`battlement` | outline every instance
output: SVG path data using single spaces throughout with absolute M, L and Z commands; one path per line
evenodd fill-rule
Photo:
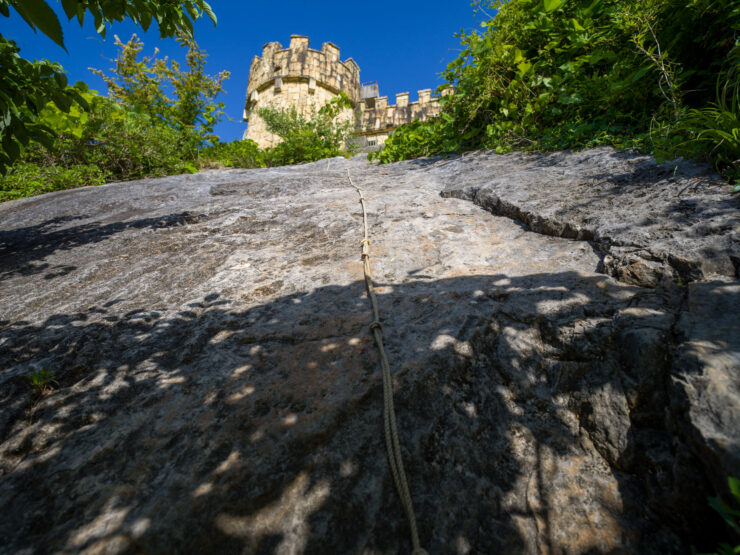
M 304 82 L 309 84 L 309 89 L 323 88 L 335 95 L 342 91 L 347 95 L 354 106 L 359 100 L 359 78 L 360 68 L 352 58 L 340 61 L 340 48 L 330 42 L 324 42 L 320 51 L 310 48 L 308 36 L 291 35 L 290 46 L 284 49 L 280 42 L 271 42 L 264 45 L 261 57 L 255 56 L 251 62 L 245 110 L 247 112 L 255 105 L 261 92 L 272 86 L 279 90 L 285 82 Z
M 360 134 L 375 134 L 381 131 L 392 129 L 402 124 L 411 122 L 418 118 L 422 120 L 439 115 L 441 108 L 438 97 L 431 97 L 431 89 L 417 90 L 418 100 L 409 103 L 409 92 L 397 93 L 395 98 L 396 102 L 389 105 L 387 96 L 363 99 L 359 104 L 360 115 L 359 120 Z

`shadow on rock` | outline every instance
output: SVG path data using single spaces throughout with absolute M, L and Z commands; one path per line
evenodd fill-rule
M 377 353 L 366 326 L 372 319 L 361 282 L 277 298 L 242 310 L 216 292 L 173 316 L 158 306 L 117 314 L 115 300 L 82 313 L 53 315 L 41 325 L 10 321 L 0 332 L 1 458 L 0 505 L 6 509 L 0 528 L 8 550 L 137 552 L 390 553 L 410 551 L 407 525 L 387 467 L 382 430 L 382 392 Z M 677 341 L 677 317 L 686 306 L 684 290 L 648 290 L 622 285 L 606 277 L 566 272 L 513 278 L 498 274 L 378 285 L 384 332 L 393 369 L 401 440 L 422 539 L 429 553 L 635 552 L 684 553 L 691 544 L 713 548 L 717 530 L 704 500 L 714 481 L 698 456 L 697 441 L 673 415 L 670 387 Z M 42 367 L 53 371 L 60 388 L 32 403 L 25 374 Z M 681 482 L 693 475 L 690 488 Z
M 57 251 L 71 250 L 76 247 L 105 240 L 115 234 L 134 228 L 150 228 L 154 229 L 196 223 L 205 216 L 184 212 L 156 217 L 104 224 L 97 222 L 68 227 L 69 222 L 86 218 L 83 216 L 72 216 L 59 217 L 28 227 L 4 231 L 0 230 L 0 281 L 14 275 L 32 275 L 50 269 L 47 280 L 63 275 L 76 268 L 70 265 L 51 267 L 46 263 L 40 264 L 33 263 Z

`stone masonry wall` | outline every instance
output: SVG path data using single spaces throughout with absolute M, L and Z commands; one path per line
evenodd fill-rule
M 294 105 L 301 114 L 307 116 L 343 91 L 355 106 L 359 100 L 359 67 L 351 58 L 340 62 L 340 49 L 335 45 L 326 41 L 320 51 L 309 48 L 309 38 L 292 34 L 289 48 L 283 49 L 279 42 L 272 42 L 264 45 L 262 58 L 255 56 L 250 67 L 244 118 L 249 123 L 245 138 L 256 141 L 262 147 L 274 146 L 280 140 L 277 136 L 267 132 L 264 123 L 256 112 L 261 107 L 287 108 Z M 353 117 L 348 110 L 345 118 Z
M 410 123 L 416 119 L 424 120 L 439 115 L 441 111 L 441 106 L 439 102 L 439 98 L 431 97 L 431 89 L 418 90 L 418 100 L 409 104 L 409 92 L 396 94 L 396 105 L 389 105 L 387 96 L 362 100 L 359 105 L 359 130 L 358 135 L 363 136 L 372 144 L 382 145 L 392 130 L 404 123 Z
M 284 81 L 279 91 L 276 87 L 269 87 L 261 91 L 257 108 L 267 106 L 274 108 L 289 108 L 293 106 L 303 115 L 308 116 L 312 110 L 317 109 L 326 104 L 336 96 L 325 88 L 317 87 L 311 89 L 308 82 L 299 80 Z M 281 141 L 280 137 L 267 131 L 265 122 L 257 113 L 255 107 L 249 115 L 249 125 L 246 138 L 256 141 L 261 148 L 273 147 Z M 348 110 L 342 115 L 346 118 L 353 118 L 353 113 Z

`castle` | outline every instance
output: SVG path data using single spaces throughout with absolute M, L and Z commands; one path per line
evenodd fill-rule
M 267 130 L 264 122 L 256 112 L 261 107 L 282 108 L 295 107 L 300 114 L 307 115 L 343 92 L 347 95 L 353 108 L 340 115 L 345 121 L 351 118 L 354 122 L 356 141 L 359 146 L 381 146 L 392 130 L 404 123 L 409 123 L 417 118 L 421 120 L 438 115 L 441 110 L 439 99 L 431 96 L 431 89 L 419 90 L 417 101 L 409 102 L 409 92 L 396 93 L 396 103 L 389 105 L 387 96 L 380 96 L 377 83 L 360 85 L 360 68 L 352 58 L 340 62 L 340 49 L 331 42 L 324 43 L 320 51 L 309 47 L 309 38 L 299 35 L 291 35 L 290 46 L 285 50 L 279 42 L 270 42 L 263 47 L 262 57 L 255 56 L 251 62 L 243 120 L 249 123 L 243 138 L 254 140 L 262 148 L 273 146 L 282 140 Z

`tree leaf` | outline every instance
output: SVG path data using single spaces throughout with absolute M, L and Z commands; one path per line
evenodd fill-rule
M 556 10 L 565 4 L 566 0 L 544 0 L 544 7 L 546 14 Z
M 217 25 L 217 18 L 211 7 L 207 2 L 203 1 L 201 6 L 203 10 L 206 14 L 212 21 L 214 25 Z
M 71 106 L 71 100 L 62 92 L 55 92 L 52 97 L 54 103 L 58 108 L 64 112 L 68 112 Z
M 43 131 L 38 129 L 34 134 L 34 139 L 49 150 L 53 149 L 54 143 L 54 137 L 50 130 L 44 126 L 42 127 Z
M 24 146 L 28 145 L 29 139 L 29 135 L 26 129 L 24 124 L 20 120 L 16 120 L 15 124 L 12 129 L 13 133 L 17 138 Z
M 78 0 L 61 0 L 62 7 L 69 20 L 76 16 L 78 12 L 78 4 L 79 4 Z
M 13 5 L 18 12 L 31 27 L 35 29 L 37 28 L 66 51 L 63 39 L 63 34 L 61 26 L 55 13 L 47 3 L 43 0 L 13 0 Z
M 54 77 L 55 80 L 61 89 L 66 88 L 68 83 L 67 76 L 63 73 L 56 73 L 55 72 Z
M 3 137 L 3 148 L 12 161 L 18 158 L 20 154 L 20 148 L 15 138 L 12 135 L 8 134 Z
M 153 18 L 151 12 L 147 10 L 143 10 L 140 16 L 139 21 L 144 31 L 146 31 L 150 26 Z

